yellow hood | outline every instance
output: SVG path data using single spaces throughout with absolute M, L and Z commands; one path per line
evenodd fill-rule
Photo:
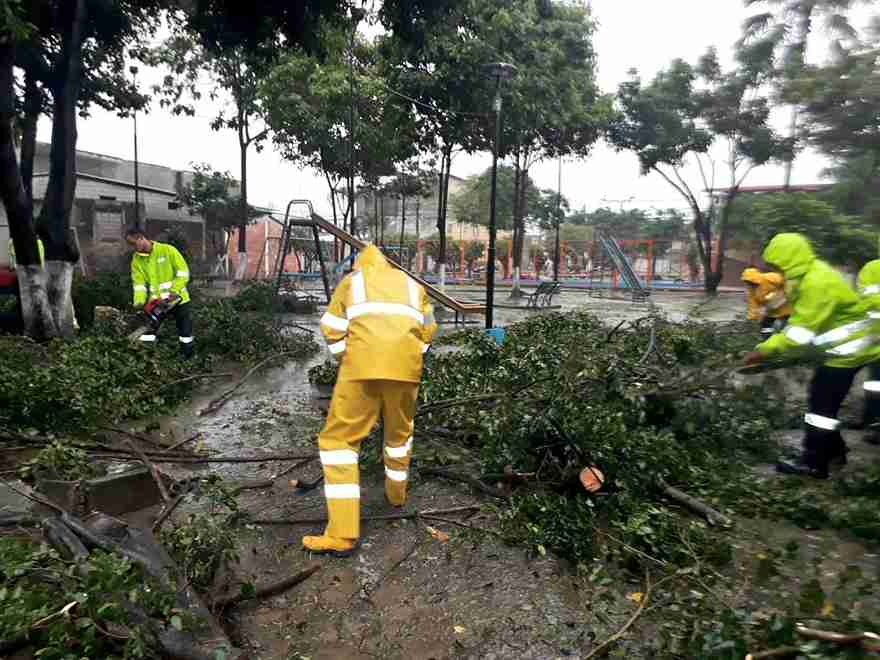
M 365 248 L 361 250 L 354 264 L 354 270 L 367 270 L 389 268 L 391 267 L 386 258 L 378 248 L 372 244 L 367 244 Z

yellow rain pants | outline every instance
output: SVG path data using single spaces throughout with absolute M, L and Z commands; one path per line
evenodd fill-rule
M 360 534 L 360 494 L 358 460 L 361 441 L 375 426 L 381 413 L 384 425 L 385 494 L 390 503 L 399 506 L 406 502 L 408 469 L 412 452 L 412 437 L 417 396 L 419 387 L 418 383 L 384 380 L 340 381 L 335 387 L 326 424 L 319 437 L 319 450 L 325 478 L 325 493 L 329 522 L 325 535 L 348 539 L 357 539 Z

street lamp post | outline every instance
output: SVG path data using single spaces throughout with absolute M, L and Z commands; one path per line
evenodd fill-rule
M 494 328 L 494 320 L 493 316 L 494 302 L 496 239 L 497 232 L 496 219 L 497 168 L 499 148 L 502 134 L 502 103 L 501 86 L 503 81 L 512 77 L 516 71 L 516 67 L 508 63 L 493 63 L 486 66 L 490 74 L 495 80 L 495 96 L 494 100 L 495 126 L 495 136 L 493 142 L 493 159 L 491 181 L 490 204 L 489 241 L 487 260 L 486 329 Z
M 134 144 L 134 228 L 141 229 L 139 206 L 139 177 L 138 148 L 137 125 L 137 114 L 136 109 L 133 112 Z M 130 66 L 129 70 L 133 77 L 133 86 L 137 89 L 136 77 L 138 70 L 138 66 Z
M 554 277 L 554 282 L 559 282 L 560 249 L 561 195 L 562 161 L 560 156 L 558 166 L 558 182 L 556 206 L 555 239 Z

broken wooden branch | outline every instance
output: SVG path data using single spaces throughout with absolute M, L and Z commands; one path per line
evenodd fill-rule
M 249 456 L 227 457 L 223 456 L 201 457 L 176 456 L 168 457 L 160 455 L 153 455 L 151 460 L 155 463 L 198 464 L 221 463 L 258 463 L 262 462 L 313 459 L 318 456 L 310 454 L 268 454 L 264 456 Z M 95 454 L 94 457 L 111 460 L 118 460 L 125 457 L 118 454 Z
M 586 656 L 585 660 L 605 655 L 610 649 L 611 645 L 623 637 L 629 629 L 641 615 L 650 597 L 653 586 L 650 580 L 650 575 L 646 572 L 645 581 L 645 590 L 639 603 L 638 607 L 634 613 L 626 622 L 621 629 L 603 642 Z
M 195 380 L 217 378 L 226 378 L 234 376 L 234 373 L 206 373 L 202 374 L 197 374 L 189 376 L 161 385 L 157 390 L 160 391 L 172 386 Z
M 841 633 L 817 629 L 809 628 L 800 623 L 795 626 L 797 634 L 807 639 L 823 641 L 834 643 L 840 645 L 860 645 L 863 650 L 876 652 L 880 650 L 880 635 L 871 632 L 853 633 Z
M 445 509 L 431 510 L 408 512 L 402 512 L 393 514 L 371 515 L 360 516 L 362 521 L 398 520 L 425 517 L 429 517 L 433 515 L 441 515 L 471 511 L 481 508 L 479 505 L 467 505 L 469 506 L 456 507 Z M 327 517 L 315 517 L 317 518 L 297 519 L 252 519 L 245 521 L 250 524 L 261 525 L 289 525 L 312 524 L 327 523 Z
M 668 497 L 686 506 L 692 510 L 705 516 L 710 524 L 719 524 L 726 527 L 733 524 L 732 520 L 708 505 L 680 490 L 670 486 L 661 478 L 658 481 L 658 485 L 663 493 Z
M 0 639 L 0 651 L 3 655 L 3 657 L 26 646 L 30 643 L 30 633 L 55 620 L 62 617 L 69 617 L 71 611 L 79 604 L 78 601 L 72 601 L 56 612 L 40 619 L 34 622 L 26 628 L 17 633 L 11 639 Z
M 247 381 L 250 376 L 267 363 L 275 359 L 293 356 L 292 352 L 282 352 L 271 356 L 259 362 L 246 372 L 235 385 L 215 399 L 210 402 L 207 407 L 201 410 L 198 414 L 202 416 L 213 413 L 222 408 L 232 395 Z
M 761 652 L 749 653 L 744 660 L 764 660 L 770 658 L 778 658 L 795 656 L 801 653 L 801 649 L 799 647 L 789 646 L 785 646 Z
M 163 508 L 160 514 L 152 526 L 151 531 L 155 534 L 168 517 L 172 514 L 181 503 L 188 492 L 185 491 L 177 496 L 171 503 L 166 503 Z
M 171 502 L 171 498 L 168 492 L 161 474 L 153 463 L 144 453 L 141 449 L 134 444 L 131 440 L 127 440 L 127 443 L 132 450 L 139 458 L 149 470 L 164 502 L 166 506 Z
M 501 490 L 488 485 L 476 478 L 438 468 L 426 467 L 420 467 L 418 470 L 419 474 L 440 477 L 469 484 L 478 491 L 493 497 L 506 500 L 510 498 L 509 494 Z
M 195 433 L 189 437 L 176 443 L 172 445 L 162 452 L 164 454 L 169 454 L 175 450 L 190 442 L 195 440 L 200 437 L 201 433 Z
M 252 593 L 242 593 L 217 597 L 210 605 L 212 609 L 219 609 L 248 600 L 255 599 L 259 599 L 275 595 L 284 591 L 306 580 L 320 569 L 320 564 L 316 564 L 300 572 L 295 575 L 257 589 Z

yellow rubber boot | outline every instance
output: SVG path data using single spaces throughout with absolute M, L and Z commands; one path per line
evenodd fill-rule
M 349 557 L 357 548 L 359 543 L 354 539 L 347 539 L 329 536 L 325 534 L 320 536 L 306 536 L 302 538 L 303 548 L 316 554 L 327 554 L 338 557 Z

